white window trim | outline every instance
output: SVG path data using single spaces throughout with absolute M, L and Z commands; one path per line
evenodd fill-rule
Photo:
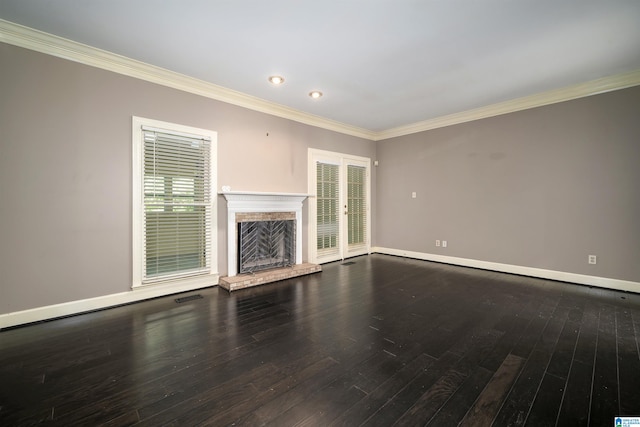
M 181 291 L 200 288 L 218 284 L 217 225 L 217 132 L 209 130 L 139 117 L 132 116 L 132 256 L 133 260 L 132 289 L 146 288 L 152 286 L 169 286 L 174 285 L 180 287 Z M 211 148 L 210 152 L 212 169 L 210 185 L 211 193 L 211 219 L 212 223 L 210 248 L 211 262 L 209 273 L 195 276 L 163 280 L 151 283 L 143 283 L 143 190 L 142 186 L 143 176 L 143 151 L 144 145 L 142 135 L 142 126 L 156 128 L 179 133 L 202 136 L 211 140 Z

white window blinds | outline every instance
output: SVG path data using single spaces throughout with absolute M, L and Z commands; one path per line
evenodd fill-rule
M 142 126 L 143 150 L 143 196 L 143 230 L 142 283 L 146 283 L 187 276 L 209 273 L 211 268 L 212 208 L 211 189 L 211 140 L 203 137 Z
M 367 216 L 366 195 L 366 167 L 347 165 L 347 202 L 348 240 L 349 246 L 358 246 L 366 244 L 366 220 Z
M 325 255 L 336 252 L 339 250 L 339 181 L 339 166 L 334 164 L 329 164 L 318 162 L 316 163 L 317 183 L 316 199 L 317 207 L 317 248 L 318 254 Z

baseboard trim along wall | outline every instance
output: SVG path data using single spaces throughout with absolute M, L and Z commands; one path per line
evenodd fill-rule
M 484 261 L 411 251 L 381 247 L 372 247 L 370 252 L 437 262 L 494 271 L 520 275 L 566 282 L 631 292 L 640 293 L 640 283 L 636 282 L 593 276 L 550 270 Z
M 217 285 L 218 277 L 213 281 L 209 275 L 206 281 L 195 281 L 180 285 L 173 283 L 137 288 L 131 291 L 57 304 L 4 314 L 0 314 L 0 329 L 93 311 L 141 301 L 148 299 L 180 293 Z M 505 264 L 433 254 L 382 247 L 372 247 L 371 252 L 462 266 L 507 273 L 599 287 L 632 292 L 640 292 L 640 283 L 636 282 L 543 269 Z
M 184 283 L 166 283 L 143 287 L 139 287 L 130 291 L 63 303 L 3 314 L 0 315 L 0 330 L 5 328 L 74 315 L 117 306 L 194 290 L 218 285 L 218 275 L 209 275 L 205 278 L 201 278 Z

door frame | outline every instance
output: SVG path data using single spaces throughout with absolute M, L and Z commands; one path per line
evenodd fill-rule
M 346 188 L 346 164 L 355 164 L 366 168 L 366 228 L 365 232 L 366 240 L 365 249 L 349 256 L 356 256 L 364 254 L 370 254 L 371 250 L 371 158 L 330 151 L 308 148 L 308 155 L 308 205 L 308 254 L 310 262 L 314 263 L 329 262 L 343 259 L 348 256 L 348 237 L 346 230 L 346 224 L 343 206 L 346 202 L 346 195 L 343 187 Z M 316 200 L 317 186 L 316 161 L 339 165 L 340 197 L 340 211 L 339 220 L 340 240 L 339 255 L 336 259 L 318 260 L 317 249 L 317 204 Z

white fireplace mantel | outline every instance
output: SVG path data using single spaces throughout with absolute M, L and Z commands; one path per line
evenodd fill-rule
M 235 191 L 233 192 L 224 192 L 220 193 L 227 201 L 227 245 L 228 275 L 230 277 L 237 275 L 237 247 L 236 214 L 241 213 L 274 212 L 295 212 L 296 220 L 296 264 L 302 264 L 302 208 L 304 200 L 311 195 L 298 193 L 241 192 Z

